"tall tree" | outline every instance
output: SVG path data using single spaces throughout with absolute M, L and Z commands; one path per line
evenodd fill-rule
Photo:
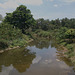
M 22 30 L 23 34 L 25 30 L 34 25 L 35 21 L 32 15 L 30 10 L 29 9 L 28 10 L 26 6 L 22 5 L 21 5 L 18 7 L 17 8 L 13 13 L 7 13 L 6 17 L 5 18 L 4 22 L 7 22 L 14 25 L 14 27 L 17 27 Z

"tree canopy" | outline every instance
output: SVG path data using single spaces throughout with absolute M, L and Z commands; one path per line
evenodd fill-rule
M 65 34 L 66 38 L 70 39 L 74 39 L 75 37 L 75 29 L 70 29 L 66 31 Z
M 10 24 L 14 25 L 14 27 L 17 27 L 22 30 L 23 34 L 24 32 L 24 31 L 30 27 L 32 27 L 34 25 L 35 21 L 32 14 L 31 15 L 31 11 L 29 9 L 28 10 L 26 6 L 22 5 L 20 5 L 20 6 L 16 8 L 16 10 L 11 13 L 6 13 L 6 18 L 5 16 L 4 22 L 8 22 Z

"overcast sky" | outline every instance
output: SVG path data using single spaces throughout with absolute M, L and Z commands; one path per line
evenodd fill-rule
M 62 19 L 61 18 L 69 17 L 67 18 L 75 18 L 75 0 L 0 0 L 0 15 L 1 13 L 4 17 L 5 15 L 5 13 L 13 12 L 16 8 L 17 7 L 20 5 L 26 5 L 28 9 L 30 9 L 32 13 L 34 18 L 36 19 L 41 18 L 50 19 L 50 20 L 58 18 Z

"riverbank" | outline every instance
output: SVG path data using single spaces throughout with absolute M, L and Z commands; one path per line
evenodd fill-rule
M 16 46 L 14 47 L 10 48 L 12 47 L 10 47 L 3 50 L 0 50 L 0 53 L 2 53 L 6 51 L 8 51 L 14 49 L 20 48 L 20 46 Z M 29 43 L 33 41 L 33 39 L 31 39 L 28 41 L 29 42 L 24 45 L 25 46 Z

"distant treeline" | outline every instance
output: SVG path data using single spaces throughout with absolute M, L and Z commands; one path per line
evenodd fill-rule
M 60 29 L 62 27 L 73 28 L 74 30 L 75 26 L 75 18 L 70 19 L 66 18 L 60 19 L 59 18 L 55 20 L 51 20 L 51 22 L 49 19 L 45 20 L 42 18 L 38 19 L 36 21 L 36 27 L 34 28 L 39 29 L 41 29 L 47 31 L 45 30 L 49 30 Z

